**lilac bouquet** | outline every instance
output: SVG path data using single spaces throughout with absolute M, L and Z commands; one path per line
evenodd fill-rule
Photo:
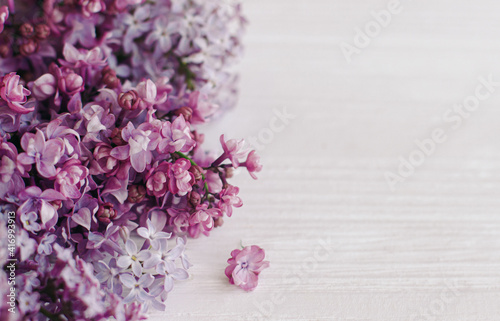
M 236 97 L 236 74 L 231 70 L 241 53 L 240 39 L 245 23 L 238 6 L 218 0 L 76 0 L 10 1 L 0 7 L 0 230 L 3 245 L 0 249 L 0 320 L 143 320 L 149 308 L 165 311 L 165 302 L 176 281 L 187 279 L 190 263 L 185 252 L 187 237 L 196 238 L 223 224 L 223 216 L 232 216 L 233 208 L 242 206 L 238 187 L 228 184 L 234 168 L 245 167 L 253 178 L 261 169 L 258 154 L 247 149 L 244 140 L 227 139 L 221 134 L 222 155 L 207 153 L 200 147 L 205 137 L 195 129 L 219 111 L 234 106 Z

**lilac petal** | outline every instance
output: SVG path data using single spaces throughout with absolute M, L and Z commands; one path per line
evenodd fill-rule
M 143 303 L 147 301 L 148 302 L 154 299 L 154 297 L 146 292 L 144 291 L 140 291 L 138 294 L 138 301 L 142 303 Z
M 183 269 L 177 268 L 174 272 L 170 274 L 174 279 L 180 280 L 184 280 L 188 278 L 189 276 L 189 274 Z
M 154 309 L 158 310 L 159 311 L 165 311 L 166 309 L 166 305 L 162 303 L 155 299 L 154 299 L 150 301 Z
M 43 149 L 45 145 L 45 138 L 43 133 L 38 129 L 34 137 L 36 149 L 41 152 Z
M 74 185 L 64 185 L 60 187 L 62 188 L 61 189 L 67 197 L 72 199 L 76 199 L 80 198 L 82 194 L 81 193 L 79 189 Z
M 43 162 L 49 165 L 53 165 L 57 163 L 62 155 L 64 148 L 64 142 L 60 139 L 52 139 L 48 141 L 47 141 L 45 145 L 45 150 L 44 148 L 42 159 L 43 157 Z
M 149 230 L 151 235 L 154 235 L 156 232 L 156 230 L 155 226 L 149 218 L 146 222 L 148 230 Z
M 140 276 L 142 273 L 142 268 L 141 264 L 137 261 L 132 261 L 132 269 L 133 273 L 137 276 Z
M 255 264 L 250 264 L 249 268 L 257 274 L 259 273 L 266 268 L 268 268 L 270 265 L 269 261 L 263 261 L 258 264 L 254 265 Z
M 248 277 L 245 283 L 240 285 L 240 287 L 246 291 L 251 291 L 255 289 L 257 287 L 258 283 L 258 276 L 252 273 L 248 273 Z
M 146 288 L 152 285 L 155 279 L 151 274 L 143 274 L 145 275 L 141 276 L 138 282 L 140 284 L 144 287 Z
M 146 239 L 150 239 L 149 238 L 148 228 L 147 230 L 145 227 L 141 227 L 137 229 L 137 233 L 142 237 Z
M 160 256 L 158 255 L 151 255 L 148 259 L 144 261 L 143 267 L 146 269 L 148 269 L 156 267 L 157 265 L 161 260 Z
M 47 223 L 50 220 L 54 217 L 57 213 L 53 206 L 48 203 L 44 201 L 42 201 L 42 205 L 40 211 L 40 217 L 43 224 Z
M 249 253 L 247 253 L 247 258 L 249 262 L 259 262 L 263 260 L 265 256 L 265 254 L 264 250 L 257 246 L 254 245 L 247 249 L 249 249 Z
M 154 211 L 151 215 L 151 221 L 155 227 L 157 227 L 156 231 L 157 230 L 163 230 L 167 222 L 167 216 L 165 212 L 161 211 Z
M 22 153 L 17 156 L 17 160 L 20 164 L 25 165 L 30 165 L 35 163 L 35 158 L 31 156 L 30 156 L 26 153 Z
M 171 233 L 163 232 L 157 232 L 155 235 L 155 239 L 167 239 L 171 237 Z
M 130 303 L 134 301 L 136 299 L 137 295 L 137 291 L 133 290 L 123 299 L 123 303 Z
M 111 156 L 119 160 L 125 160 L 129 157 L 130 149 L 130 145 L 122 145 L 124 146 L 119 146 L 112 149 L 110 153 Z
M 127 268 L 131 265 L 133 261 L 132 260 L 129 256 L 122 256 L 118 258 L 117 262 L 117 266 L 123 268 Z
M 44 198 L 43 199 L 48 201 L 61 200 L 66 200 L 66 197 L 59 192 L 55 190 L 51 189 L 46 189 L 40 194 L 40 198 Z
M 130 274 L 126 273 L 122 274 L 120 274 L 119 278 L 122 284 L 126 287 L 131 289 L 135 287 L 135 285 L 137 282 L 136 278 Z
M 100 282 L 98 283 L 103 283 L 107 281 L 109 278 L 109 273 L 104 271 L 102 272 L 100 272 L 95 275 L 97 279 Z
M 147 152 L 145 151 L 143 151 L 132 155 L 130 158 L 131 163 L 133 168 L 139 173 L 145 172 L 144 171 L 146 167 L 146 158 Z
M 178 245 L 176 246 L 168 252 L 168 257 L 170 260 L 174 260 L 181 256 L 184 250 L 184 247 L 182 246 L 178 246 Z
M 46 178 L 51 178 L 55 176 L 56 176 L 57 173 L 54 165 L 47 165 L 46 163 L 37 160 L 36 163 L 37 170 L 40 175 Z
M 87 208 L 82 208 L 76 213 L 71 216 L 71 219 L 76 223 L 84 227 L 88 230 L 90 230 L 92 216 L 90 210 Z
M 137 246 L 134 241 L 133 241 L 129 239 L 129 241 L 128 239 L 125 245 L 125 248 L 127 252 L 129 255 L 133 255 L 137 254 Z
M 105 239 L 102 234 L 98 233 L 90 232 L 88 236 L 88 240 L 91 241 L 87 243 L 87 248 L 89 249 L 93 249 L 97 248 L 103 243 Z
M 174 283 L 173 279 L 171 277 L 167 276 L 165 277 L 164 286 L 164 290 L 168 292 L 169 292 L 173 289 Z
M 64 47 L 63 48 L 63 55 L 66 61 L 70 62 L 75 63 L 79 60 L 80 54 L 78 50 L 75 47 L 68 43 L 65 43 Z
M 136 256 L 136 258 L 140 261 L 144 261 L 146 260 L 152 255 L 150 251 L 148 250 L 141 250 Z

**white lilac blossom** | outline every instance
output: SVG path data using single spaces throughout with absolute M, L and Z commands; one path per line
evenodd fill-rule
M 229 7 L 224 0 L 88 0 L 8 1 L 7 7 L 0 1 L 0 210 L 0 238 L 7 234 L 7 225 L 15 224 L 16 248 L 13 254 L 18 260 L 19 279 L 16 286 L 19 320 L 144 320 L 148 309 L 165 310 L 167 297 L 174 291 L 176 283 L 188 279 L 191 265 L 186 254 L 186 239 L 209 235 L 242 204 L 238 188 L 229 183 L 234 167 L 246 167 L 252 177 L 261 170 L 258 154 L 244 148 L 244 141 L 221 137 L 222 153 L 207 153 L 203 148 L 204 136 L 197 127 L 235 103 L 237 76 L 231 71 L 242 50 L 241 37 L 245 23 L 239 3 Z M 4 246 L 0 251 L 0 295 L 6 287 L 6 267 L 9 254 Z M 3 316 L 7 306 L 1 301 L 0 312 Z M 6 213 L 14 213 L 15 219 L 7 218 Z

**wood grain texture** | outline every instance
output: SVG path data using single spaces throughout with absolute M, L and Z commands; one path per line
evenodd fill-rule
M 206 129 L 208 146 L 217 148 L 217 135 L 222 132 L 232 137 L 256 136 L 269 125 L 275 110 L 287 110 L 297 117 L 260 150 L 265 168 L 255 182 L 243 171 L 234 178 L 245 204 L 210 237 L 189 241 L 187 251 L 194 264 L 190 280 L 177 283 L 167 302 L 168 312 L 154 314 L 150 320 L 263 320 L 490 321 L 500 319 L 500 87 L 456 128 L 443 121 L 443 114 L 473 94 L 481 76 L 500 80 L 500 3 L 492 0 L 471 1 L 457 0 L 401 1 L 404 10 L 348 65 L 338 46 L 343 41 L 351 43 L 356 29 L 371 20 L 370 11 L 386 8 L 388 0 L 249 0 L 244 2 L 250 23 L 246 39 L 247 49 L 242 67 L 241 96 L 239 107 Z M 231 249 L 239 247 L 240 239 L 245 245 L 256 244 L 266 249 L 272 267 L 261 273 L 260 286 L 249 294 L 229 284 L 223 272 Z M 415 140 L 429 139 L 436 128 L 443 129 L 447 137 L 414 173 L 392 191 L 384 177 L 386 171 L 397 172 L 401 157 L 407 158 L 416 149 Z

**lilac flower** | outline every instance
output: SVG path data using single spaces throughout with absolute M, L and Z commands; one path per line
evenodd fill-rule
M 196 207 L 196 211 L 192 214 L 189 220 L 190 225 L 199 224 L 203 227 L 205 231 L 209 231 L 213 229 L 214 225 L 214 218 L 221 217 L 222 213 L 220 209 L 214 208 L 209 209 L 207 204 L 201 204 Z
M 74 205 L 71 217 L 71 221 L 85 228 L 90 231 L 92 222 L 97 223 L 95 215 L 98 211 L 99 207 L 98 200 L 94 198 L 88 194 L 84 194 Z
M 158 146 L 158 150 L 162 153 L 172 153 L 178 151 L 185 153 L 190 152 L 197 143 L 192 139 L 189 127 L 184 118 L 182 114 L 171 123 L 168 121 L 163 124 L 161 132 L 162 137 L 163 137 Z
M 159 165 L 155 167 L 152 167 L 146 176 L 146 183 L 147 191 L 149 195 L 153 195 L 158 198 L 164 196 L 168 190 L 169 182 L 168 175 L 170 171 L 171 164 L 167 162 L 164 162 Z
M 239 193 L 239 188 L 235 186 L 230 185 L 225 189 L 223 189 L 220 193 L 220 201 L 218 204 L 218 208 L 222 210 L 229 218 L 232 214 L 232 210 L 233 206 L 236 207 L 241 207 L 243 204 L 242 200 L 236 195 Z
M 157 89 L 155 83 L 149 79 L 139 83 L 136 88 L 138 97 L 141 98 L 139 105 L 141 109 L 146 109 L 144 108 L 150 107 L 154 105 L 160 104 L 166 101 L 167 97 L 165 93 L 159 97 L 157 95 Z
M 190 268 L 192 266 L 186 253 L 185 254 L 186 238 L 184 237 L 178 237 L 177 240 L 177 244 L 175 248 L 180 253 L 179 255 L 183 266 L 186 270 Z
M 55 189 L 59 191 L 63 195 L 68 198 L 76 199 L 81 197 L 82 195 L 80 191 L 81 187 L 84 186 L 86 178 L 89 174 L 89 170 L 84 166 L 82 166 L 80 161 L 76 159 L 71 159 L 65 163 L 59 172 L 56 177 L 55 185 Z
M 88 236 L 88 241 L 87 246 L 86 244 L 87 249 L 96 250 L 101 248 L 108 253 L 112 255 L 116 252 L 120 254 L 125 254 L 125 252 L 116 242 L 120 228 L 120 227 L 115 225 L 114 226 L 112 222 L 107 225 L 106 230 L 104 234 L 97 232 L 90 232 Z
M 228 278 L 230 283 L 238 286 L 246 291 L 252 291 L 258 286 L 258 276 L 262 270 L 269 267 L 269 261 L 264 261 L 265 254 L 264 250 L 258 246 L 252 245 L 253 246 L 247 246 L 242 250 L 234 249 L 231 253 L 232 258 L 228 259 L 229 266 L 225 269 L 225 273 Z
M 230 159 L 231 162 L 234 168 L 238 168 L 239 164 L 239 159 L 245 157 L 248 151 L 245 147 L 245 141 L 242 139 L 238 141 L 234 139 L 231 139 L 225 142 L 224 135 L 220 135 L 220 141 L 223 148 L 224 152 L 211 166 L 216 166 L 226 159 Z
M 171 193 L 180 195 L 181 196 L 185 195 L 192 190 L 192 184 L 194 180 L 194 176 L 189 170 L 191 166 L 190 162 L 184 158 L 180 158 L 172 165 L 169 174 L 169 189 Z
M 123 269 L 117 266 L 115 258 L 112 258 L 108 264 L 101 260 L 94 264 L 97 272 L 96 277 L 101 284 L 106 284 L 107 288 L 111 291 L 118 294 L 122 294 L 122 286 L 119 280 L 119 274 Z
M 120 179 L 123 179 L 128 176 L 127 173 L 130 166 L 131 165 L 127 166 L 126 163 L 122 162 L 115 158 L 111 156 L 111 152 L 113 148 L 109 145 L 105 143 L 98 143 L 94 150 L 93 156 L 94 157 L 91 163 L 90 172 L 91 175 L 107 174 L 105 175 L 111 177 L 115 176 Z
M 95 104 L 90 104 L 92 105 L 85 106 L 82 111 L 82 115 L 85 120 L 87 133 L 86 138 L 89 137 L 89 140 L 94 140 L 101 143 L 100 139 L 96 138 L 96 134 L 103 130 L 109 128 L 114 125 L 115 121 L 115 116 L 109 113 L 108 110 L 99 105 Z
M 8 0 L 10 8 L 0 6 L 0 28 L 2 33 L 0 74 L 0 202 L 4 213 L 15 211 L 21 227 L 17 232 L 20 277 L 18 287 L 21 318 L 38 319 L 44 318 L 86 320 L 142 320 L 148 308 L 165 310 L 165 301 L 175 281 L 188 278 L 187 269 L 191 266 L 185 252 L 187 236 L 196 237 L 221 224 L 223 214 L 231 215 L 232 208 L 242 205 L 236 188 L 229 184 L 233 169 L 246 155 L 238 140 L 222 141 L 224 152 L 217 160 L 201 148 L 205 136 L 192 126 L 205 122 L 218 111 L 234 103 L 236 95 L 236 76 L 231 69 L 241 49 L 240 36 L 244 22 L 238 6 L 225 8 L 218 0 L 202 1 L 174 0 L 170 1 L 116 0 L 45 1 L 43 6 L 31 6 L 28 2 L 16 4 L 16 14 L 6 21 L 10 13 L 14 12 L 14 1 Z M 251 152 L 242 164 L 252 175 L 260 170 L 257 156 Z M 166 246 L 172 232 L 180 236 L 172 249 Z M 6 262 L 8 252 L 0 249 L 0 265 Z M 133 241 L 136 235 L 146 239 L 140 247 Z M 0 283 L 5 284 L 5 274 L 0 268 Z M 5 311 L 5 304 L 0 303 L 0 314 Z M 0 224 L 0 235 L 7 230 Z M 0 223 L 6 220 L 0 214 Z
M 38 254 L 42 254 L 49 255 L 53 252 L 52 246 L 52 242 L 53 244 L 57 238 L 57 236 L 53 234 L 47 233 L 46 233 L 41 239 L 37 250 Z
M 33 238 L 31 238 L 25 230 L 21 230 L 19 236 L 18 234 L 17 244 L 20 250 L 20 259 L 21 261 L 25 261 L 35 253 L 37 249 L 38 244 L 37 243 Z
M 149 293 L 144 290 L 152 285 L 154 281 L 154 277 L 150 274 L 145 274 L 141 276 L 138 280 L 130 274 L 120 274 L 120 280 L 125 287 L 131 289 L 128 295 L 122 300 L 126 303 L 129 303 L 137 299 L 139 302 L 143 303 L 152 299 L 152 297 Z
M 174 263 L 170 261 L 162 261 L 157 265 L 156 269 L 160 275 L 164 275 L 165 280 L 164 281 L 164 290 L 169 293 L 173 288 L 174 284 L 174 280 L 186 280 L 189 276 L 186 270 L 176 267 Z
M 124 14 L 120 17 L 120 21 L 123 25 L 127 26 L 126 32 L 123 39 L 123 43 L 125 52 L 130 53 L 132 50 L 132 44 L 134 39 L 140 36 L 149 30 L 151 23 L 146 21 L 150 15 L 150 10 L 149 6 L 141 6 L 135 10 L 134 15 L 128 14 Z
M 102 0 L 82 0 L 80 2 L 82 6 L 82 11 L 85 16 L 90 16 L 93 14 L 98 13 L 105 10 L 106 9 L 106 5 L 104 1 Z
M 83 91 L 85 89 L 83 77 L 79 75 L 71 70 L 66 68 L 67 69 L 59 69 L 58 76 L 58 87 L 61 92 L 71 96 Z
M 148 218 L 146 222 L 147 224 L 147 228 L 143 227 L 139 227 L 136 232 L 142 237 L 149 241 L 153 249 L 158 250 L 161 242 L 166 240 L 171 237 L 171 233 L 167 233 L 162 231 L 165 224 L 157 226 Z
M 27 98 L 31 93 L 28 89 L 24 88 L 19 82 L 20 80 L 20 76 L 13 72 L 11 72 L 3 77 L 0 86 L 0 96 L 2 100 L 6 103 L 11 110 L 17 113 L 24 114 L 32 112 L 34 109 L 34 107 L 27 107 L 22 105 L 27 102 Z
M 122 138 L 128 143 L 127 145 L 115 147 L 111 152 L 111 156 L 123 161 L 129 157 L 133 168 L 138 172 L 141 173 L 146 169 L 146 164 L 152 163 L 152 151 L 157 148 L 159 133 L 153 132 L 150 125 L 146 123 L 139 125 L 136 129 L 130 121 L 127 126 L 122 131 Z
M 96 47 L 90 50 L 82 49 L 77 49 L 69 43 L 65 43 L 63 50 L 64 60 L 60 60 L 60 63 L 64 66 L 74 68 L 78 68 L 87 67 L 94 68 L 105 65 L 105 59 L 100 48 Z
M 24 134 L 21 140 L 21 145 L 25 152 L 18 155 L 18 160 L 21 164 L 26 165 L 36 164 L 37 171 L 42 176 L 46 178 L 53 178 L 57 173 L 55 166 L 59 161 L 63 155 L 64 151 L 64 142 L 60 139 L 51 139 L 46 141 L 43 133 L 39 130 L 37 130 L 36 134 L 28 133 Z
M 119 96 L 119 100 L 118 101 L 121 108 L 128 110 L 135 110 L 141 106 L 141 99 L 138 94 L 136 90 L 130 90 L 125 93 L 121 93 Z
M 64 40 L 65 46 L 70 45 L 70 44 L 75 45 L 78 43 L 87 48 L 90 48 L 96 45 L 96 27 L 98 16 L 94 15 L 90 17 L 85 17 L 84 15 L 74 14 L 68 14 L 65 20 L 66 24 L 71 27 L 67 31 L 64 36 Z M 65 59 L 68 59 L 65 54 Z
M 123 268 L 128 268 L 132 265 L 132 271 L 136 276 L 140 276 L 142 273 L 142 266 L 140 262 L 143 262 L 150 257 L 150 252 L 146 250 L 138 251 L 137 246 L 135 242 L 129 239 L 125 244 L 126 253 L 118 258 L 117 262 L 117 266 Z
M 67 199 L 60 193 L 51 189 L 46 189 L 42 192 L 40 188 L 36 186 L 32 186 L 27 188 L 19 194 L 20 201 L 24 203 L 18 208 L 17 213 L 21 215 L 24 213 L 34 212 L 39 214 L 43 227 L 46 229 L 53 227 L 58 218 L 58 213 L 53 203 Z
M 175 33 L 178 29 L 178 25 L 175 23 L 169 22 L 166 17 L 160 17 L 154 21 L 154 27 L 153 31 L 149 34 L 145 40 L 145 45 L 150 46 L 156 43 L 155 47 L 155 53 L 157 56 L 164 53 L 168 52 L 172 47 L 172 42 L 171 35 Z
M 25 166 L 17 162 L 17 157 L 18 155 L 16 147 L 11 143 L 3 142 L 0 146 L 0 198 L 4 199 L 15 196 L 25 188 L 25 184 L 22 178 L 26 176 L 27 170 L 30 166 Z
M 257 176 L 253 173 L 256 172 L 260 172 L 262 168 L 262 166 L 260 163 L 260 157 L 256 154 L 255 150 L 253 150 L 248 154 L 246 162 L 241 166 L 243 166 L 244 165 L 253 179 L 257 179 Z
M 24 291 L 20 293 L 18 298 L 19 302 L 19 309 L 22 313 L 26 315 L 26 314 L 35 313 L 39 311 L 40 307 L 40 294 L 36 292 L 32 293 L 24 292 Z
M 50 73 L 46 73 L 38 78 L 33 83 L 32 91 L 32 95 L 38 100 L 42 101 L 52 96 L 56 93 L 57 85 L 57 81 L 55 77 Z
M 169 214 L 169 225 L 175 234 L 180 235 L 186 233 L 189 226 L 189 212 L 186 210 L 179 210 L 174 208 L 170 208 L 166 210 Z
M 27 213 L 23 213 L 20 218 L 24 228 L 28 231 L 34 233 L 35 233 L 41 230 L 41 226 L 37 223 L 38 215 L 34 212 L 31 212 Z

